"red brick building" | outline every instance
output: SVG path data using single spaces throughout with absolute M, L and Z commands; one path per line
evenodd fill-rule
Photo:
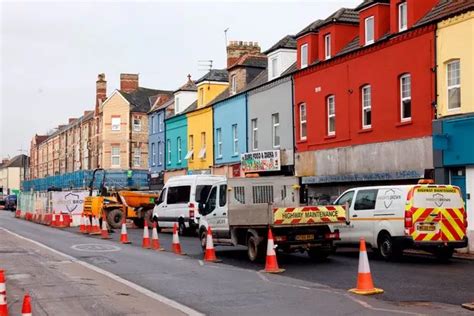
M 296 156 L 295 161 L 296 175 L 300 177 L 310 199 L 325 195 L 334 196 L 351 186 L 393 182 L 406 183 L 415 182 L 433 168 L 431 126 L 435 111 L 435 25 L 420 25 L 416 24 L 437 4 L 438 0 L 408 1 L 390 0 L 367 0 L 355 9 L 341 9 L 326 19 L 316 21 L 297 34 L 298 62 L 299 71 L 294 74 L 295 93 L 294 98 Z

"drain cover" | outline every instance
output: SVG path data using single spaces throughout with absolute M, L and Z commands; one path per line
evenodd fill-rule
M 79 244 L 71 246 L 71 248 L 77 251 L 90 252 L 113 252 L 121 250 L 121 248 L 117 246 L 113 245 L 95 244 Z

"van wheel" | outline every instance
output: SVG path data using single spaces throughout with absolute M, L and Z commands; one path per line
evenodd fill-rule
M 248 257 L 251 262 L 261 261 L 263 260 L 265 251 L 264 242 L 262 242 L 258 243 L 258 238 L 253 235 L 248 238 L 247 243 L 247 251 Z
M 392 238 L 389 233 L 382 233 L 379 237 L 377 241 L 378 247 L 378 251 L 381 257 L 386 260 L 391 260 L 400 257 L 402 254 L 402 249 L 394 244 Z
M 123 214 L 122 210 L 118 209 L 112 209 L 114 210 L 110 210 L 107 214 L 107 221 L 110 227 L 114 229 L 120 229 L 122 224 L 123 218 Z
M 178 229 L 178 233 L 180 236 L 184 236 L 186 233 L 186 227 L 183 221 L 180 221 L 179 224 Z
M 454 252 L 454 248 L 450 247 L 443 247 L 436 249 L 434 252 L 434 254 L 438 260 L 444 262 L 449 261 L 452 257 Z
M 199 235 L 200 237 L 201 247 L 203 251 L 204 252 L 206 248 L 207 236 L 207 231 L 204 227 L 202 230 L 201 228 Z

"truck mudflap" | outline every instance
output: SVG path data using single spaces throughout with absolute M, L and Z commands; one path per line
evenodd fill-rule
M 336 205 L 329 205 L 327 206 L 315 206 L 295 207 L 273 208 L 273 219 L 274 225 L 286 225 L 309 224 L 332 224 L 346 222 L 346 211 L 344 206 Z

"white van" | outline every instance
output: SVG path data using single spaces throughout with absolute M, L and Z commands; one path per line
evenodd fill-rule
M 467 239 L 466 235 L 467 221 L 463 200 L 458 187 L 447 185 L 407 185 L 403 186 L 383 186 L 354 188 L 346 191 L 336 200 L 335 205 L 349 205 L 350 225 L 338 225 L 333 227 L 339 229 L 341 239 L 335 244 L 358 246 L 360 238 L 363 238 L 386 259 L 401 255 L 404 249 L 417 247 L 431 252 L 441 259 L 448 259 L 452 256 L 454 248 L 467 247 Z
M 173 227 L 174 223 L 178 223 L 179 233 L 181 236 L 187 232 L 196 232 L 198 223 L 196 219 L 198 205 L 201 199 L 206 199 L 212 186 L 216 183 L 227 180 L 224 176 L 200 175 L 185 175 L 173 177 L 168 180 L 163 188 L 160 196 L 153 210 L 153 218 L 157 223 L 159 228 L 169 228 Z

